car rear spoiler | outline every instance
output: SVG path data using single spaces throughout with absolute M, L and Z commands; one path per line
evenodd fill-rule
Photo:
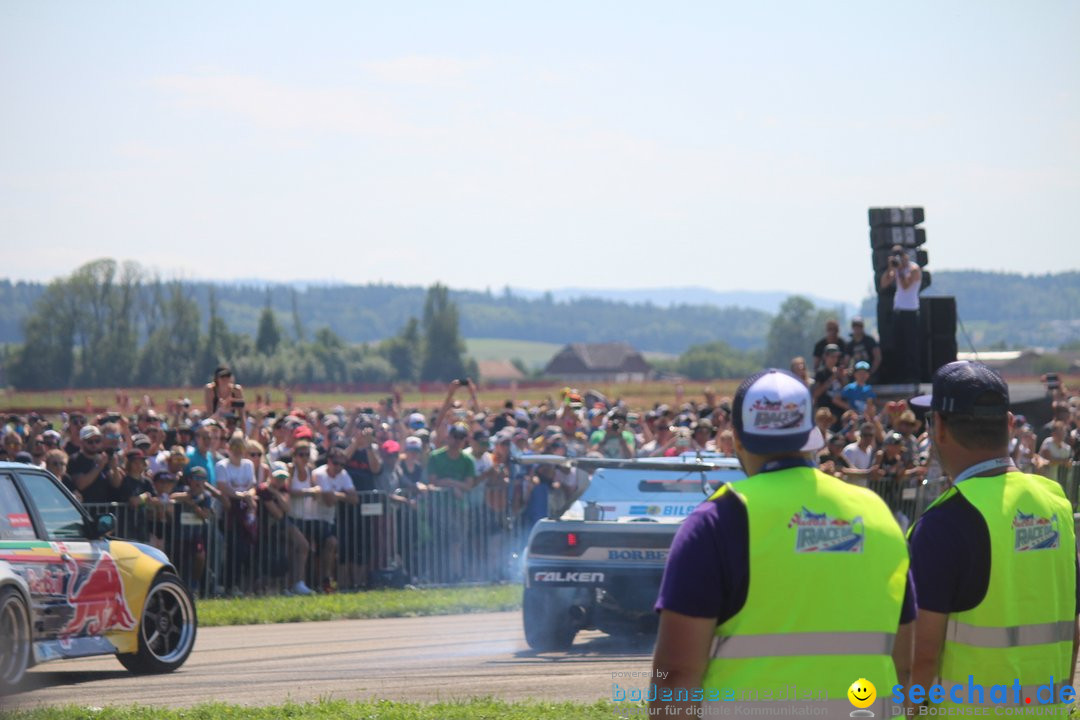
M 528 465 L 551 465 L 565 469 L 579 469 L 590 473 L 600 468 L 621 469 L 636 469 L 652 471 L 664 471 L 680 473 L 740 469 L 738 459 L 688 455 L 681 456 L 683 462 L 648 459 L 614 459 L 587 457 L 581 458 L 569 458 L 557 455 L 526 455 L 510 459 L 511 464 Z

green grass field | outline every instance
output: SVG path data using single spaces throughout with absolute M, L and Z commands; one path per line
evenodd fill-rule
M 141 706 L 92 708 L 72 706 L 15 711 L 4 715 L 13 720 L 141 720 L 210 720 L 220 718 L 235 720 L 278 720 L 282 718 L 301 720 L 369 720 L 614 720 L 645 715 L 645 706 L 600 701 L 590 705 L 539 701 L 506 702 L 488 698 L 427 704 L 384 701 L 356 702 L 328 700 L 315 703 L 255 707 L 210 703 L 183 709 L 170 709 Z
M 284 623 L 346 619 L 407 617 L 515 610 L 521 607 L 522 587 L 516 584 L 450 588 L 385 590 L 300 597 L 275 596 L 229 599 L 214 599 L 199 601 L 197 607 L 200 627 L 235 625 Z
M 555 353 L 559 351 L 563 346 L 555 343 L 489 338 L 472 338 L 466 340 L 466 355 L 474 358 L 479 361 L 488 360 L 503 360 L 508 361 L 519 358 L 528 368 L 543 368 Z

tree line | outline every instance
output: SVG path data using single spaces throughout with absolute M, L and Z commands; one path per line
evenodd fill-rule
M 192 386 L 207 381 L 217 365 L 228 362 L 248 384 L 384 383 L 447 380 L 475 373 L 475 365 L 464 359 L 464 343 L 460 335 L 458 311 L 445 286 L 436 284 L 426 291 L 421 318 L 410 317 L 394 335 L 378 343 L 350 343 L 325 325 L 308 333 L 294 305 L 290 327 L 283 327 L 268 300 L 258 317 L 256 336 L 231 330 L 221 312 L 216 292 L 209 293 L 205 323 L 190 284 L 153 277 L 136 263 L 104 259 L 85 264 L 67 277 L 53 280 L 33 304 L 23 322 L 24 344 L 6 348 L 3 359 L 6 382 L 19 389 L 40 389 L 137 386 Z
M 709 342 L 720 337 L 739 349 L 761 348 L 771 314 L 755 309 L 689 305 L 663 307 L 647 303 L 636 304 L 591 298 L 555 302 L 550 296 L 528 299 L 505 288 L 493 291 L 449 290 L 449 299 L 457 308 L 462 337 L 499 338 L 557 343 L 626 341 L 643 350 L 679 354 L 692 344 Z M 256 336 L 263 309 L 270 307 L 282 325 L 296 337 L 311 336 L 315 328 L 328 328 L 347 343 L 377 343 L 398 333 L 412 318 L 422 317 L 428 289 L 380 284 L 295 287 L 283 284 L 258 286 L 183 281 L 185 295 L 198 305 L 204 329 L 213 297 L 216 312 L 233 331 Z M 49 291 L 46 286 L 0 280 L 0 301 L 8 311 L 5 324 L 0 321 L 0 342 L 24 342 L 21 321 L 30 314 L 38 297 Z

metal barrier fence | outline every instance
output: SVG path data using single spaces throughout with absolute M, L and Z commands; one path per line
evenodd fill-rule
M 886 503 L 896 516 L 902 528 L 906 532 L 908 528 L 951 483 L 939 474 L 932 473 L 920 482 L 911 481 L 897 482 L 893 480 L 868 481 L 863 485 L 875 491 Z M 1049 468 L 1040 473 L 1059 483 L 1075 512 L 1080 502 L 1080 463 L 1068 463 L 1053 468 Z
M 167 505 L 86 504 L 91 514 L 113 513 L 117 520 L 115 536 L 150 544 L 165 551 L 187 584 L 202 597 L 236 594 L 273 594 L 291 591 L 301 581 L 313 590 L 324 589 L 326 579 L 333 576 L 341 589 L 418 585 L 427 586 L 519 580 L 518 560 L 530 530 L 503 508 L 500 500 L 472 492 L 461 495 L 450 489 L 435 488 L 411 498 L 378 492 L 360 493 L 358 504 L 319 508 L 313 498 L 302 519 L 285 515 L 273 502 L 260 501 L 252 512 L 241 502 L 226 507 L 215 499 L 212 516 L 202 520 L 186 504 L 171 502 Z M 905 531 L 948 486 L 948 481 L 933 472 L 923 480 L 882 480 L 865 483 L 884 499 Z M 1059 466 L 1050 476 L 1060 483 L 1076 511 L 1080 486 L 1080 463 Z
M 1076 511 L 1080 502 L 1080 463 L 1069 463 L 1046 469 L 1043 474 L 1059 483 L 1073 507 Z
M 335 578 L 339 589 L 485 583 L 516 580 L 516 558 L 527 539 L 517 520 L 496 509 L 476 494 L 457 495 L 452 489 L 435 488 L 412 499 L 378 492 L 360 493 L 357 505 L 320 506 L 314 497 L 302 519 L 286 515 L 272 502 L 258 502 L 254 508 L 234 501 L 227 507 L 215 499 L 213 515 L 203 520 L 186 504 L 150 505 L 86 504 L 91 514 L 113 513 L 117 520 L 115 537 L 151 544 L 167 554 L 186 583 L 200 596 L 281 593 L 295 589 L 299 581 L 314 590 L 326 590 L 327 578 Z

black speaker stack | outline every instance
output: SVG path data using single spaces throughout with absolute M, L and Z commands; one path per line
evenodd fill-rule
M 929 381 L 936 370 L 943 365 L 955 361 L 957 357 L 957 310 L 955 297 L 948 296 L 920 297 L 920 325 L 923 339 L 922 354 L 922 369 L 923 381 Z

